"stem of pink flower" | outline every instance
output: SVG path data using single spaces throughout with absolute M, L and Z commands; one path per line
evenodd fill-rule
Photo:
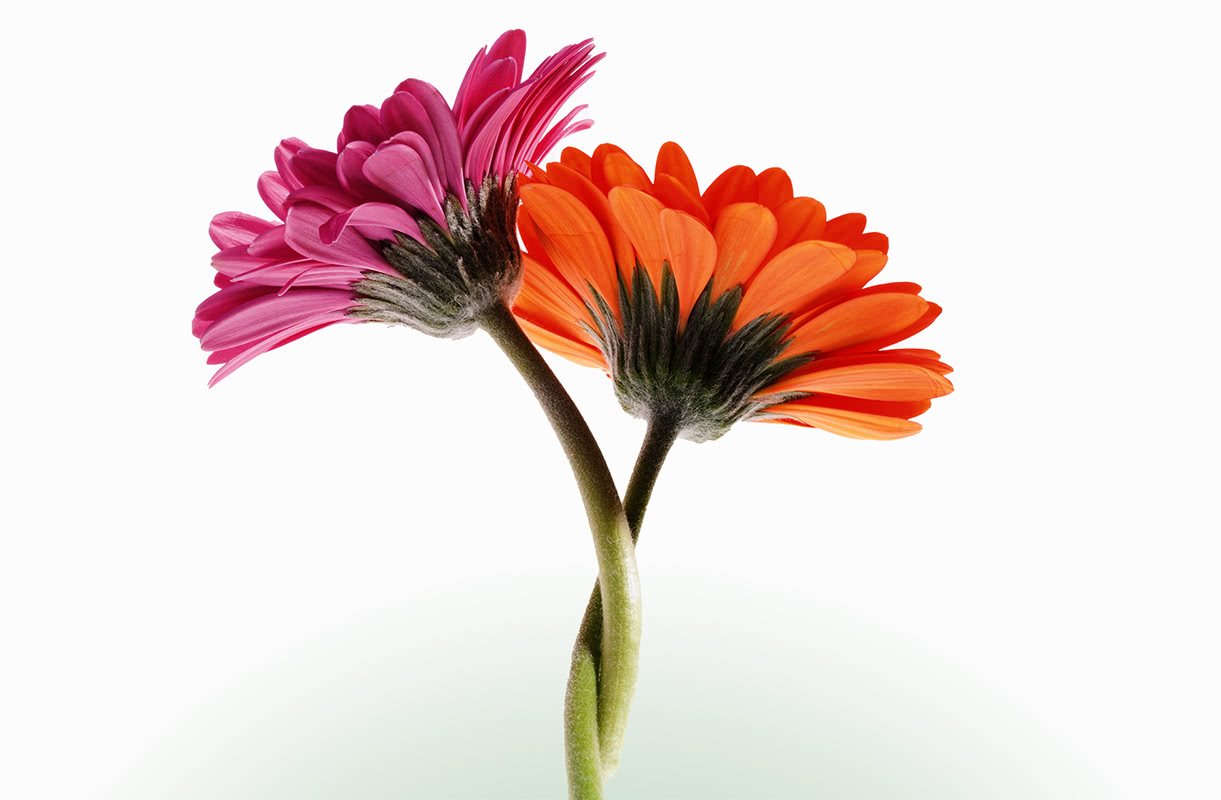
M 641 622 L 640 590 L 631 531 L 614 481 L 594 437 L 574 403 L 503 302 L 490 308 L 480 318 L 481 325 L 504 351 L 535 394 L 568 457 L 582 497 L 593 537 L 599 570 L 599 599 L 602 612 L 595 616 L 599 631 L 594 646 L 582 646 L 585 637 L 579 637 L 574 653 L 564 713 L 566 753 L 571 799 L 592 800 L 602 798 L 602 784 L 617 762 L 637 677 Z

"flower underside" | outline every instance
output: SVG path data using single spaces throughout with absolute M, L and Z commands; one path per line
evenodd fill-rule
M 638 262 L 629 283 L 619 270 L 619 319 L 596 288 L 590 287 L 597 308 L 588 309 L 595 323 L 587 328 L 605 356 L 618 398 L 626 412 L 648 420 L 663 419 L 679 428 L 681 437 L 702 442 L 723 436 L 735 422 L 754 417 L 769 406 L 799 398 L 806 393 L 794 392 L 756 396 L 766 387 L 815 358 L 813 353 L 784 356 L 790 324 L 788 315 L 774 314 L 758 317 L 730 332 L 743 295 L 739 286 L 713 299 L 712 281 L 705 286 L 682 325 L 678 287 L 668 262 L 663 265 L 660 297 L 643 265 Z
M 652 177 L 616 145 L 602 144 L 590 155 L 570 147 L 555 161 L 520 176 L 519 234 L 523 243 L 523 285 L 513 311 L 535 342 L 581 365 L 603 369 L 612 377 L 619 400 L 630 413 L 679 428 L 686 438 L 702 440 L 719 437 L 736 421 L 752 420 L 815 427 L 852 438 L 895 439 L 920 431 L 913 419 L 954 388 L 944 376 L 951 371 L 935 351 L 915 348 L 886 349 L 928 327 L 942 309 L 920 296 L 920 285 L 908 282 L 870 284 L 887 263 L 888 237 L 866 230 L 866 216 L 853 212 L 829 219 L 822 202 L 795 194 L 787 173 L 776 167 L 757 173 L 743 164 L 727 169 L 702 191 L 687 155 L 672 141 L 660 148 Z
M 397 232 L 394 239 L 375 243 L 396 274 L 368 271 L 352 286 L 360 304 L 350 310 L 348 316 L 363 320 L 405 325 L 435 336 L 457 339 L 475 331 L 479 315 L 498 302 L 511 303 L 521 284 L 522 265 L 515 232 L 518 197 L 513 176 L 501 180 L 489 175 L 478 188 L 467 180 L 467 209 L 455 195 L 448 195 L 444 208 L 448 231 L 427 218 L 418 221 L 424 242 Z
M 191 326 L 211 364 L 219 364 L 213 384 L 257 356 L 332 325 L 380 320 L 451 338 L 468 334 L 493 302 L 509 302 L 521 286 L 522 263 L 514 232 L 517 198 L 516 176 L 527 162 L 539 160 L 567 136 L 590 126 L 582 105 L 563 113 L 566 102 L 591 76 L 601 58 L 590 39 L 562 48 L 525 75 L 525 33 L 511 29 L 475 55 L 451 104 L 432 83 L 413 78 L 402 81 L 382 103 L 354 105 L 347 110 L 333 151 L 312 147 L 298 138 L 284 138 L 274 152 L 275 168 L 258 177 L 258 193 L 278 222 L 231 210 L 215 216 L 208 231 L 218 249 L 212 260 L 217 291 L 198 306 Z

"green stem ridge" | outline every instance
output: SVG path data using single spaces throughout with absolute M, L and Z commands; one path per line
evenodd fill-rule
M 617 761 L 637 676 L 641 621 L 640 585 L 636 567 L 632 534 L 613 478 L 594 437 L 574 403 L 504 303 L 496 303 L 481 314 L 479 322 L 510 359 L 535 394 L 568 457 L 582 497 L 593 536 L 599 571 L 597 630 L 579 637 L 574 653 L 564 713 L 566 755 L 571 799 L 577 800 L 601 800 L 601 785 Z
M 650 423 L 624 497 L 624 504 L 633 544 L 637 541 L 646 508 L 653 488 L 666 456 L 676 439 L 680 429 L 676 421 L 666 418 L 655 418 Z M 586 695 L 590 691 L 599 692 L 598 682 L 590 680 L 590 675 L 597 675 L 601 665 L 601 658 L 603 594 L 600 579 L 595 585 L 583 617 L 574 649 L 572 667 L 568 685 L 566 719 L 590 704 L 602 700 L 599 694 L 593 701 Z M 601 765 L 605 777 L 609 777 L 617 767 L 622 740 L 613 743 L 613 747 L 607 747 L 604 737 L 601 748 Z M 573 794 L 574 800 L 578 797 L 584 800 L 585 796 Z

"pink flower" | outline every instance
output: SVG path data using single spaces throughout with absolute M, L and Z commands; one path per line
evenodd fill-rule
M 593 125 L 591 120 L 577 120 L 583 105 L 553 123 L 565 101 L 590 77 L 602 54 L 593 55 L 592 39 L 566 47 L 546 59 L 523 81 L 525 33 L 512 29 L 474 57 L 451 107 L 433 85 L 416 79 L 404 80 L 380 106 L 356 105 L 346 113 L 335 152 L 312 148 L 298 139 L 284 139 L 274 152 L 275 170 L 261 174 L 258 192 L 279 223 L 238 212 L 225 212 L 214 217 L 209 232 L 219 250 L 213 258 L 219 290 L 198 306 L 192 327 L 211 364 L 223 364 L 211 380 L 212 385 L 255 356 L 331 324 L 374 320 L 408 325 L 434 335 L 456 337 L 470 333 L 479 314 L 495 301 L 511 301 L 521 283 L 521 263 L 514 231 L 517 200 L 514 176 L 528 162 L 538 162 L 565 136 Z

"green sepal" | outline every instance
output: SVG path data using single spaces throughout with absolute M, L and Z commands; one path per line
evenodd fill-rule
M 711 280 L 697 298 L 680 332 L 680 301 L 676 282 L 668 263 L 663 263 L 659 294 L 645 268 L 637 262 L 629 280 L 620 270 L 618 288 L 620 313 L 617 319 L 607 300 L 590 284 L 594 303 L 586 305 L 594 324 L 586 327 L 599 344 L 608 364 L 617 396 L 626 411 L 641 418 L 670 420 L 680 428 L 682 437 L 700 442 L 720 437 L 736 422 L 759 414 L 767 407 L 803 394 L 795 393 L 755 396 L 785 374 L 812 361 L 812 353 L 784 357 L 791 321 L 787 315 L 763 315 L 730 332 L 743 295 L 740 286 L 712 298 Z
M 511 303 L 520 288 L 522 276 L 521 258 L 516 236 L 517 190 L 512 176 L 502 183 L 491 175 L 477 187 L 467 180 L 467 207 L 454 195 L 447 196 L 444 210 L 448 231 L 428 217 L 416 218 L 424 242 L 397 232 L 394 240 L 374 242 L 396 274 L 368 271 L 353 287 L 361 304 L 349 312 L 350 317 L 405 325 L 437 337 L 458 338 L 471 334 L 478 326 L 477 319 L 496 302 Z

